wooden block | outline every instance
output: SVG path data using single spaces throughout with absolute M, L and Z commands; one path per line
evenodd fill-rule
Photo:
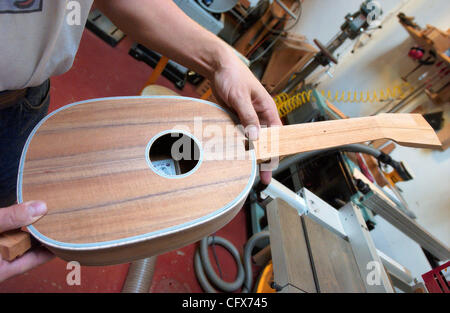
M 318 288 L 321 293 L 337 293 L 366 292 L 350 243 L 315 222 L 306 216 L 304 216 L 305 226 L 308 236 L 313 261 L 318 281 Z
M 272 54 L 263 76 L 261 82 L 269 92 L 275 94 L 281 91 L 281 90 L 292 76 L 296 72 L 300 71 L 313 57 L 317 51 L 312 45 L 303 42 L 304 49 L 294 48 L 282 42 L 277 47 Z
M 394 143 L 390 142 L 390 140 L 385 139 L 381 139 L 379 140 L 374 140 L 371 144 L 373 147 L 380 150 L 386 154 L 390 154 L 395 148 L 396 147 Z M 385 146 L 382 148 L 380 147 Z
M 266 35 L 268 31 L 263 24 L 267 24 L 271 18 L 271 13 L 268 9 L 259 20 L 255 23 L 238 39 L 234 45 L 235 49 L 245 56 L 246 56 L 249 51 L 255 46 L 255 42 L 258 43 L 255 39 L 255 35 L 256 37 L 259 33 L 259 37 Z
M 254 263 L 258 266 L 265 266 L 271 259 L 271 254 L 270 245 L 267 246 L 262 249 L 262 250 L 255 254 L 252 258 Z
M 18 257 L 22 255 L 31 248 L 31 239 L 29 234 L 23 231 L 19 230 L 13 230 L 0 234 L 0 250 L 1 258 L 8 261 L 12 261 Z
M 413 27 L 406 25 L 402 23 L 402 25 L 416 42 L 426 50 L 431 50 L 435 51 L 439 59 L 443 60 L 448 64 L 450 64 L 450 57 L 445 53 L 450 47 L 450 35 L 448 31 L 446 32 L 442 31 L 431 25 L 427 25 L 425 29 L 419 30 L 413 28 Z
M 250 7 L 250 3 L 249 0 L 239 0 L 239 3 L 247 9 Z
M 385 139 L 378 139 L 380 140 L 375 140 L 371 142 L 371 144 L 374 148 L 378 149 L 382 146 L 386 144 L 389 140 Z
M 381 151 L 386 154 L 390 154 L 395 148 L 397 146 L 393 143 L 389 143 L 389 144 L 382 148 Z
M 433 101 L 434 104 L 438 105 L 442 105 L 447 104 L 450 100 L 450 83 L 447 83 L 447 85 L 442 87 L 442 91 L 441 89 L 438 93 L 431 92 L 430 90 L 426 89 L 425 92 L 429 98 Z
M 141 95 L 144 96 L 178 96 L 179 94 L 172 90 L 166 87 L 161 85 L 157 85 L 153 84 L 154 85 L 149 85 L 142 90 Z
M 373 156 L 365 154 L 362 154 L 362 155 L 369 170 L 376 182 L 380 187 L 383 187 L 387 185 L 387 182 L 385 177 L 378 167 L 378 163 L 376 159 Z
M 267 213 L 270 235 L 272 261 L 274 269 L 274 280 L 280 287 L 289 288 L 284 292 L 304 292 L 313 293 L 317 292 L 315 284 L 307 246 L 300 218 L 296 209 L 292 207 L 282 200 L 276 199 L 268 204 L 267 209 Z
M 273 14 L 278 17 L 284 17 L 288 15 L 277 3 L 272 3 L 270 6 L 257 22 L 256 22 L 238 39 L 234 45 L 235 49 L 245 56 L 255 48 L 260 42 L 269 32 L 276 24 L 280 22 L 280 18 L 274 18 Z M 292 0 L 285 0 L 284 3 L 287 7 L 292 9 L 292 5 L 296 2 Z M 282 23 L 286 23 L 283 20 Z

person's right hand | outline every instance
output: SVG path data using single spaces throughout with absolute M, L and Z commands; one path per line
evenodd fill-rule
M 212 89 L 217 100 L 231 108 L 236 112 L 242 124 L 245 128 L 249 140 L 254 141 L 258 140 L 260 130 L 261 126 L 268 127 L 273 127 L 282 126 L 275 102 L 266 90 L 249 69 L 228 46 L 225 46 L 221 54 L 217 54 L 217 66 L 211 74 Z M 266 170 L 261 164 L 260 169 L 260 181 L 267 186 L 271 180 L 272 174 L 269 164 L 265 164 Z
M 41 201 L 31 201 L 25 203 L 14 205 L 4 208 L 0 208 L 0 233 L 20 228 L 32 224 L 46 214 L 47 210 L 46 204 Z M 2 259 L 0 254 L 0 282 L 1 282 L 11 277 L 25 272 L 39 265 L 48 261 L 54 257 L 54 255 L 46 249 L 42 247 L 28 251 L 27 253 L 11 262 Z

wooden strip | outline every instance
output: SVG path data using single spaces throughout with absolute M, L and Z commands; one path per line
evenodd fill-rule
M 211 88 L 212 87 L 208 88 L 206 92 L 200 97 L 200 99 L 207 100 L 212 94 L 212 90 Z
M 383 187 L 387 185 L 387 183 L 386 179 L 384 175 L 380 170 L 378 166 L 378 161 L 373 156 L 365 154 L 361 154 L 369 170 L 376 182 L 380 187 Z
M 146 87 L 155 83 L 163 71 L 169 61 L 169 58 L 165 56 L 161 56 L 161 57 L 155 68 L 152 73 L 148 80 L 145 84 L 143 90 L 142 89 L 141 94 L 142 92 Z
M 381 139 L 377 140 L 374 140 L 371 144 L 374 148 L 378 149 L 382 146 L 386 144 L 386 143 L 390 141 L 386 139 Z
M 347 116 L 335 106 L 329 101 L 326 99 L 325 101 L 330 110 L 332 111 L 342 119 L 348 119 L 349 117 Z
M 269 224 L 272 260 L 274 269 L 274 279 L 277 284 L 282 287 L 285 292 L 302 292 L 316 293 L 316 289 L 308 251 L 306 243 L 300 218 L 296 209 L 292 207 L 282 200 L 276 199 L 268 204 L 267 209 L 268 224 Z
M 279 127 L 261 128 L 259 140 L 255 144 L 256 156 L 259 161 L 268 159 L 275 157 L 351 144 L 386 138 L 396 141 L 400 145 L 422 148 L 439 148 L 441 144 L 433 129 L 420 114 L 381 114 L 377 116 L 356 118 L 291 125 Z
M 269 244 L 268 246 L 264 247 L 261 251 L 257 252 L 252 258 L 254 263 L 258 266 L 265 266 L 271 259 L 271 249 Z
M 390 154 L 396 147 L 396 145 L 395 144 L 391 142 L 392 143 L 390 143 L 380 150 L 382 151 L 382 152 L 386 154 Z
M 450 123 L 448 122 L 447 121 L 445 125 L 438 133 L 438 137 L 441 141 L 443 145 L 441 148 L 442 150 L 446 150 L 450 145 Z

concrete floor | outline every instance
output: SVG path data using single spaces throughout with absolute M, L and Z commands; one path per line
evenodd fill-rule
M 88 99 L 104 97 L 138 95 L 143 86 L 152 72 L 152 68 L 142 62 L 137 61 L 127 54 L 133 42 L 127 37 L 114 48 L 109 46 L 89 31 L 85 30 L 73 68 L 65 74 L 52 79 L 50 111 L 74 102 Z M 66 276 L 71 271 L 66 269 L 67 263 L 56 258 L 50 262 L 19 276 L 10 279 L 0 284 L 0 292 L 120 292 L 128 270 L 129 264 L 101 267 L 81 267 L 81 286 L 68 286 L 66 282 Z M 196 279 L 193 266 L 193 256 L 197 245 L 193 244 L 178 250 L 167 253 L 158 257 L 151 292 L 203 292 Z M 243 246 L 247 239 L 247 216 L 244 208 L 232 221 L 216 233 L 234 243 L 239 251 L 243 253 Z M 237 270 L 233 258 L 221 247 L 217 245 L 217 252 L 224 279 L 228 281 L 234 280 Z M 177 90 L 172 83 L 161 76 L 156 83 L 174 90 L 184 96 L 198 97 L 193 86 L 186 84 L 183 91 Z

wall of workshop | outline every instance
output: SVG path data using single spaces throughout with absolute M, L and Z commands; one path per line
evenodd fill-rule
M 450 0 L 378 0 L 383 9 L 383 28 L 374 32 L 371 39 L 366 38 L 364 46 L 356 50 L 354 54 L 349 53 L 355 43 L 348 40 L 338 52 L 339 64 L 331 68 L 332 78 L 320 73 L 323 69 L 312 75 L 312 79 L 320 83 L 318 90 L 349 91 L 380 90 L 400 82 L 400 77 L 414 68 L 416 64 L 407 57 L 408 49 L 415 44 L 404 28 L 400 25 L 396 16 L 400 11 L 409 16 L 414 16 L 416 23 L 423 27 L 429 24 L 445 30 L 450 27 Z M 392 155 L 395 159 L 406 161 L 417 175 L 414 180 L 398 184 L 411 209 L 418 217 L 417 221 L 433 234 L 450 246 L 450 186 L 449 182 L 450 166 L 450 148 L 445 152 L 406 148 L 397 146 Z M 363 0 L 304 0 L 302 18 L 295 28 L 296 32 L 307 36 L 310 41 L 315 37 L 325 44 L 338 32 L 346 14 L 356 12 Z M 409 268 L 417 275 L 426 271 L 429 267 L 424 258 L 417 253 L 419 247 L 387 225 L 373 232 L 376 243 L 380 249 Z M 333 102 L 336 106 L 349 116 L 353 117 L 370 115 L 383 105 L 379 103 L 347 103 Z M 430 103 L 425 95 L 416 99 L 411 105 Z M 387 224 L 381 220 L 380 225 Z M 405 109 L 410 111 L 411 107 Z
M 421 26 L 431 24 L 442 29 L 450 28 L 450 1 L 442 0 L 377 0 L 383 8 L 382 23 L 382 29 L 371 32 L 373 38 L 369 38 L 364 34 L 363 39 L 364 46 L 356 49 L 352 55 L 351 51 L 355 42 L 348 39 L 336 53 L 340 63 L 329 70 L 333 77 L 326 75 L 316 75 L 324 70 L 319 68 L 316 74 L 311 76 L 315 82 L 320 82 L 319 90 L 331 90 L 333 95 L 335 91 L 370 91 L 383 89 L 401 83 L 400 77 L 413 69 L 416 65 L 407 55 L 409 48 L 413 46 L 414 42 L 398 21 L 396 16 L 399 12 L 403 12 L 407 15 L 416 17 L 415 21 Z M 348 13 L 353 13 L 358 10 L 362 0 L 305 0 L 303 4 L 303 13 L 301 19 L 294 29 L 297 33 L 304 34 L 311 41 L 315 37 L 325 44 L 337 33 L 344 21 L 344 16 Z M 373 103 L 369 105 L 364 103 L 334 103 L 346 114 L 350 116 L 370 115 L 382 107 L 383 103 Z M 415 105 L 427 100 L 425 95 L 415 102 Z

